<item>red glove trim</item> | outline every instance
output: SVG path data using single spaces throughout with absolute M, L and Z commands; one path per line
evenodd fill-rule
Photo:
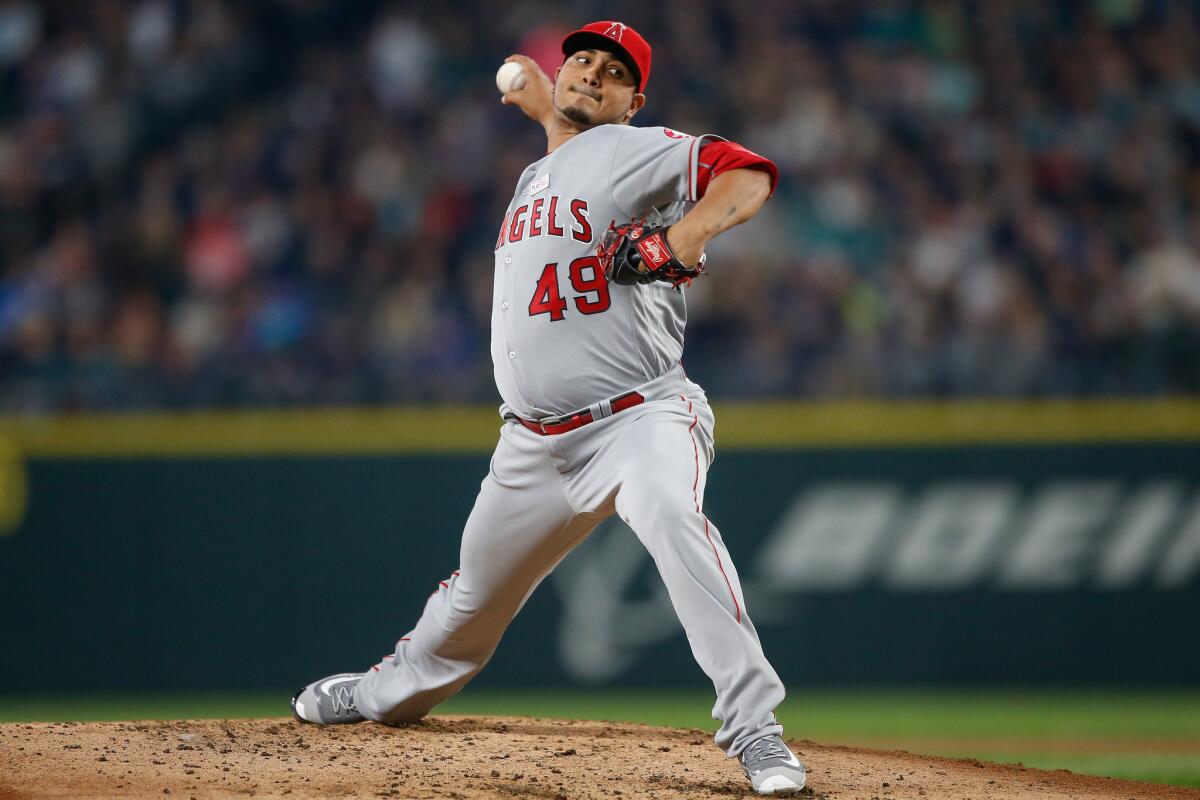
M 697 176 L 697 197 L 703 196 L 711 179 L 726 171 L 742 168 L 758 169 L 768 173 L 771 179 L 771 192 L 773 193 L 778 181 L 778 168 L 772 161 L 755 153 L 736 143 L 727 141 L 706 141 L 701 145 Z

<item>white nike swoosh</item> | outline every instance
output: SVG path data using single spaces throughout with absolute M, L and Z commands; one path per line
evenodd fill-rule
M 353 676 L 334 678 L 326 681 L 320 685 L 319 690 L 320 692 L 328 694 L 331 687 L 338 684 L 360 679 L 358 675 Z
M 801 765 L 797 758 L 794 754 L 791 754 L 789 759 L 784 762 L 794 767 L 799 768 Z

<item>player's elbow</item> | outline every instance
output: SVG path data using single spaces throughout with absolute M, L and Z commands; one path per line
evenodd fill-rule
M 716 180 L 725 179 L 737 209 L 737 223 L 744 222 L 756 214 L 763 206 L 772 193 L 774 181 L 768 172 L 752 167 L 746 167 L 731 170 L 719 176 Z
M 770 174 L 763 170 L 755 168 L 744 168 L 735 171 L 745 173 L 743 177 L 748 207 L 752 208 L 752 213 L 757 212 L 766 202 L 773 192 L 773 180 Z

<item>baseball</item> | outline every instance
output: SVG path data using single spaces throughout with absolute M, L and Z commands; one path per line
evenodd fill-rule
M 496 84 L 499 91 L 503 94 L 523 88 L 526 84 L 526 79 L 523 67 L 517 62 L 505 62 L 498 70 L 496 76 Z

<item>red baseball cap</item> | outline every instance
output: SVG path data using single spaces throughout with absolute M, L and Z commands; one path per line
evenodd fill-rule
M 623 23 L 615 21 L 597 21 L 589 24 L 567 35 L 562 42 L 563 56 L 568 56 L 580 50 L 597 49 L 616 53 L 624 56 L 636 79 L 638 92 L 643 92 L 650 73 L 651 63 L 651 48 L 647 41 L 633 28 Z

